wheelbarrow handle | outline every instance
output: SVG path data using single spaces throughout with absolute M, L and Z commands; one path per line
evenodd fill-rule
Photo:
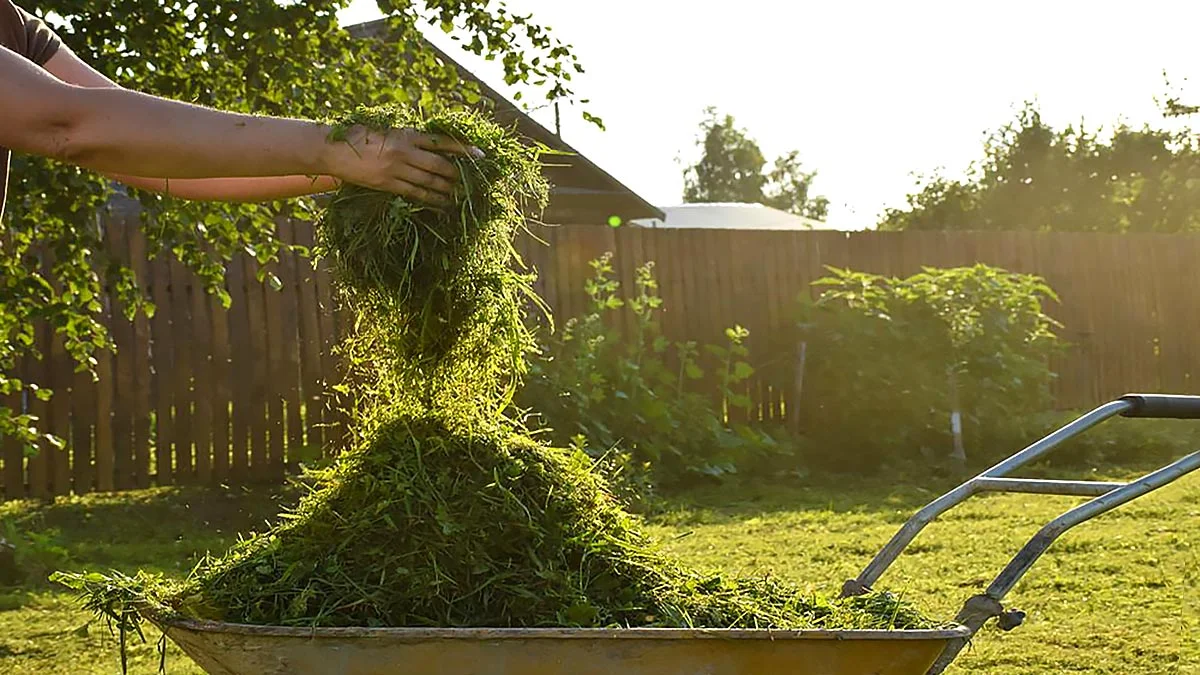
M 1130 408 L 1121 414 L 1126 417 L 1135 418 L 1187 419 L 1200 419 L 1200 396 L 1171 395 L 1155 394 L 1128 394 L 1119 399 L 1131 404 Z
M 857 578 L 846 582 L 842 591 L 843 596 L 866 593 L 922 529 L 941 514 L 980 492 L 1012 492 L 1094 496 L 1091 500 L 1068 511 L 1041 529 L 1021 550 L 983 593 L 968 600 L 955 620 L 970 629 L 969 636 L 951 641 L 927 675 L 940 675 L 980 627 L 992 618 L 998 618 L 1002 628 L 1008 630 L 1021 624 L 1024 613 L 1004 610 L 1002 599 L 1058 537 L 1073 527 L 1166 485 L 1200 468 L 1200 452 L 1196 452 L 1129 483 L 1104 483 L 1092 481 L 1041 480 L 1005 478 L 1014 470 L 1042 456 L 1065 441 L 1115 416 L 1151 418 L 1200 419 L 1200 396 L 1130 394 L 1092 410 L 929 503 L 907 521 Z
M 1168 484 L 1200 467 L 1200 452 L 1194 452 L 1160 469 L 1073 508 L 1047 524 L 1033 536 L 1000 573 L 983 593 L 969 599 L 956 617 L 956 622 L 971 629 L 967 637 L 951 639 L 927 675 L 941 675 L 978 630 L 991 618 L 996 617 L 1002 630 L 1012 630 L 1023 622 L 1025 614 L 1018 610 L 1006 610 L 1001 603 L 1004 597 L 1060 536 L 1073 527 L 1140 497 Z

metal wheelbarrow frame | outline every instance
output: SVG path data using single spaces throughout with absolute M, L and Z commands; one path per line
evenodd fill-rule
M 1163 486 L 1200 467 L 1199 451 L 1129 483 L 1008 478 L 1009 473 L 1037 459 L 1065 441 L 1114 416 L 1200 419 L 1200 396 L 1131 394 L 1091 411 L 938 498 L 913 515 L 857 578 L 843 584 L 843 596 L 866 593 L 928 522 L 975 494 L 996 491 L 1095 497 L 1048 523 L 1024 546 L 984 592 L 967 600 L 951 627 L 938 630 L 822 630 L 483 628 L 294 628 L 162 619 L 147 611 L 147 617 L 211 675 L 589 675 L 940 675 L 988 620 L 995 618 L 1005 631 L 1020 625 L 1025 614 L 1002 607 L 1001 600 L 1059 536 L 1071 528 Z

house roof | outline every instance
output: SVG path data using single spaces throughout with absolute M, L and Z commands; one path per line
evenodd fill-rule
M 490 102 L 493 115 L 501 124 L 514 125 L 519 133 L 563 154 L 554 156 L 553 161 L 542 170 L 551 184 L 551 200 L 542 219 L 555 223 L 606 223 L 611 216 L 618 216 L 624 221 L 640 218 L 663 218 L 663 211 L 652 205 L 531 117 L 436 46 L 426 40 L 425 46 L 430 49 L 445 63 L 456 69 L 461 77 L 476 84 L 481 95 Z M 347 30 L 355 37 L 385 39 L 388 27 L 386 18 L 348 26 Z
M 656 228 L 696 228 L 762 230 L 833 230 L 824 222 L 808 218 L 756 203 L 689 203 L 663 208 L 664 218 L 642 218 L 631 220 L 631 225 Z

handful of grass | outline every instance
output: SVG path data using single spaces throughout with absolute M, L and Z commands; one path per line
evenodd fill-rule
M 355 328 L 342 347 L 355 381 L 354 443 L 330 468 L 315 474 L 311 492 L 267 531 L 247 537 L 223 555 L 206 558 L 185 582 L 163 587 L 149 577 L 116 585 L 101 575 L 60 575 L 91 599 L 93 609 L 129 624 L 128 606 L 152 601 L 184 616 L 253 624 L 302 626 L 585 627 L 913 628 L 933 625 L 909 606 L 885 592 L 837 601 L 809 595 L 776 579 L 703 575 L 681 565 L 656 548 L 612 495 L 583 453 L 548 447 L 523 435 L 500 415 L 533 345 L 523 316 L 532 294 L 529 275 L 517 272 L 513 240 L 531 208 L 543 207 L 548 193 L 535 152 L 487 119 L 468 113 L 448 113 L 421 120 L 398 108 L 356 110 L 340 122 L 383 129 L 408 125 L 449 135 L 483 150 L 483 160 L 456 159 L 464 174 L 464 192 L 452 210 L 417 207 L 401 198 L 351 186 L 340 189 L 318 227 L 318 252 L 329 260 L 343 301 L 355 312 Z

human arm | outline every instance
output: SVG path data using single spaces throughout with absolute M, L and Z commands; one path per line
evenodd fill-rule
M 22 152 L 52 157 L 107 174 L 175 179 L 327 176 L 433 203 L 445 203 L 459 173 L 439 152 L 470 153 L 470 149 L 446 138 L 409 130 L 396 130 L 383 134 L 360 128 L 351 129 L 345 142 L 329 142 L 330 127 L 306 120 L 255 116 L 221 111 L 113 87 L 95 88 L 78 86 L 60 80 L 11 51 L 0 46 L 0 111 L 6 123 L 0 126 L 0 145 Z
M 303 175 L 218 178 L 181 178 L 177 179 L 151 178 L 108 172 L 108 176 L 125 185 L 146 190 L 163 193 L 190 200 L 238 202 L 251 202 L 272 201 L 335 190 L 340 181 L 332 176 L 307 176 Z M 63 82 L 87 88 L 122 88 L 114 82 L 93 68 L 64 45 L 42 67 Z

